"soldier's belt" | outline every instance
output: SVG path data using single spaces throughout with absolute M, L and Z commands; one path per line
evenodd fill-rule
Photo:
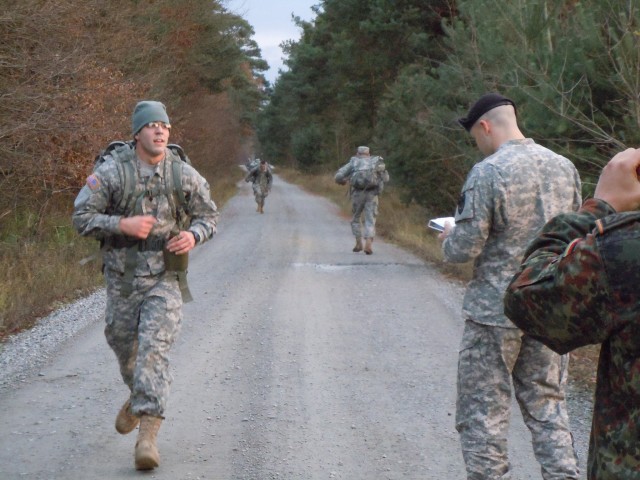
M 167 241 L 164 237 L 151 237 L 144 240 L 133 239 L 123 236 L 113 236 L 105 239 L 105 245 L 114 248 L 114 249 L 129 248 L 133 247 L 137 245 L 140 252 L 145 251 L 159 251 L 163 250 Z

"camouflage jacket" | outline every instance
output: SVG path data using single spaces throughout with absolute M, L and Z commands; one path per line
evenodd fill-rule
M 518 269 L 526 246 L 545 223 L 559 213 L 578 210 L 581 202 L 581 186 L 578 172 L 569 160 L 537 144 L 531 139 L 507 141 L 493 154 L 474 166 L 464 184 L 455 216 L 456 225 L 443 243 L 443 253 L 446 260 L 453 263 L 461 263 L 474 259 L 473 277 L 467 288 L 463 303 L 463 314 L 466 318 L 482 324 L 514 328 L 503 312 L 503 296 L 510 279 Z
M 559 353 L 564 353 L 583 345 L 602 343 L 598 370 L 588 466 L 590 479 L 640 479 L 640 321 L 640 304 L 638 296 L 640 281 L 640 211 L 616 214 L 606 202 L 591 199 L 586 201 L 578 213 L 561 215 L 550 221 L 527 249 L 525 262 L 509 286 L 504 299 L 505 312 L 521 329 Z
M 258 166 L 249 171 L 245 178 L 245 182 L 252 182 L 255 186 L 255 184 L 259 185 L 262 191 L 270 191 L 272 186 L 273 176 L 269 167 L 264 171 L 264 172 L 260 170 L 259 164 Z
M 201 244 L 215 234 L 218 214 L 217 207 L 210 197 L 209 184 L 194 168 L 179 159 L 176 155 L 167 148 L 165 158 L 154 168 L 152 176 L 147 180 L 141 176 L 140 168 L 136 168 L 136 180 L 134 197 L 139 198 L 136 207 L 139 211 L 117 212 L 116 207 L 122 198 L 124 187 L 120 179 L 117 162 L 112 156 L 107 156 L 105 161 L 87 178 L 87 182 L 76 198 L 72 218 L 75 229 L 83 236 L 93 236 L 104 241 L 103 260 L 105 267 L 124 274 L 127 251 L 122 245 L 136 240 L 124 236 L 119 228 L 119 222 L 122 217 L 142 214 L 155 216 L 158 221 L 154 226 L 146 242 L 141 242 L 147 245 L 156 244 L 153 248 L 142 248 L 137 255 L 135 273 L 136 277 L 158 274 L 165 270 L 161 244 L 178 228 L 177 224 L 175 198 L 166 192 L 173 192 L 173 183 L 171 162 L 180 162 L 182 169 L 182 187 L 187 203 L 186 208 L 189 221 L 188 229 L 196 234 Z M 124 154 L 133 156 L 132 161 L 137 165 L 134 149 L 129 149 Z M 121 245 L 111 245 L 115 238 Z

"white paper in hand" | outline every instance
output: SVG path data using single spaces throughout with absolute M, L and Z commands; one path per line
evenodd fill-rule
M 455 225 L 455 217 L 441 217 L 439 218 L 435 218 L 428 221 L 428 227 L 440 232 L 444 231 L 445 223 L 448 222 L 453 226 Z

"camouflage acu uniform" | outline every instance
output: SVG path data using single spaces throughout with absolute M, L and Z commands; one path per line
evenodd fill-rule
M 534 452 L 541 465 L 543 479 L 578 479 L 577 461 L 568 424 L 564 394 L 568 359 L 556 354 L 540 343 L 527 337 L 512 324 L 503 313 L 503 294 L 512 276 L 517 270 L 527 244 L 546 221 L 558 213 L 578 209 L 581 200 L 579 175 L 571 162 L 528 139 L 506 141 L 495 153 L 474 166 L 465 182 L 455 216 L 456 225 L 443 243 L 444 257 L 451 262 L 465 262 L 475 258 L 473 277 L 467 288 L 463 304 L 463 312 L 466 322 L 459 355 L 456 427 L 459 432 L 469 479 L 510 479 L 506 440 L 509 425 L 512 384 L 526 424 L 532 433 Z
M 583 345 L 602 343 L 598 369 L 588 465 L 588 478 L 602 480 L 640 480 L 640 334 L 638 290 L 640 283 L 640 212 L 617 213 L 601 200 L 589 199 L 578 213 L 560 215 L 547 224 L 527 250 L 524 264 L 509 286 L 504 299 L 505 312 L 523 330 L 559 353 L 564 353 Z
M 258 166 L 253 168 L 247 175 L 245 178 L 245 182 L 252 182 L 252 187 L 254 194 L 255 200 L 257 204 L 264 204 L 264 201 L 270 192 L 273 180 L 273 176 L 268 165 L 266 171 L 261 171 L 259 163 Z
M 131 411 L 137 416 L 144 414 L 162 417 L 166 403 L 171 377 L 168 370 L 169 351 L 180 329 L 182 300 L 176 272 L 166 272 L 162 249 L 171 232 L 177 229 L 176 211 L 171 162 L 180 162 L 182 169 L 182 186 L 187 202 L 187 210 L 191 219 L 189 227 L 201 243 L 212 237 L 216 229 L 217 209 L 210 196 L 208 183 L 194 168 L 183 162 L 167 148 L 165 158 L 156 166 L 141 170 L 133 149 L 128 147 L 118 151 L 121 156 L 125 155 L 137 165 L 135 183 L 135 212 L 118 212 L 116 208 L 123 196 L 124 187 L 121 183 L 117 162 L 112 156 L 108 156 L 89 178 L 75 201 L 73 217 L 74 226 L 81 235 L 98 237 L 105 243 L 102 250 L 107 292 L 106 326 L 105 333 L 108 343 L 118 358 L 122 378 L 131 391 Z M 124 236 L 118 226 L 122 216 L 153 215 L 158 219 L 146 241 L 139 241 Z M 131 283 L 127 280 L 126 265 L 133 244 L 137 250 Z
M 380 181 L 375 187 L 368 189 L 358 189 L 353 186 L 349 189 L 352 203 L 352 216 L 351 227 L 354 237 L 359 238 L 375 238 L 375 227 L 378 211 L 379 194 L 381 193 L 385 183 L 389 181 L 389 174 L 385 169 L 380 175 Z M 374 168 L 380 157 L 373 157 L 367 156 L 361 157 L 357 156 L 353 156 L 348 163 L 339 169 L 335 176 L 336 182 L 343 184 L 357 171 L 367 169 Z

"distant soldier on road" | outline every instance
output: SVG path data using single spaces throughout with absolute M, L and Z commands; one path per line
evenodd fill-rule
M 207 181 L 179 155 L 181 149 L 167 145 L 171 126 L 164 104 L 154 101 L 142 101 L 136 105 L 132 118 L 133 142 L 124 144 L 103 156 L 77 197 L 74 206 L 73 225 L 81 235 L 101 239 L 107 298 L 105 335 L 119 362 L 121 375 L 130 392 L 117 416 L 115 426 L 118 433 L 127 434 L 140 425 L 135 450 L 135 465 L 138 470 L 151 470 L 159 465 L 156 437 L 163 418 L 171 381 L 169 370 L 169 353 L 181 326 L 183 297 L 188 300 L 186 285 L 186 266 L 189 250 L 212 237 L 216 230 L 217 208 L 211 199 Z
M 335 175 L 336 183 L 343 185 L 349 182 L 350 186 L 349 192 L 352 203 L 352 215 L 351 228 L 356 240 L 353 252 L 359 252 L 363 250 L 368 255 L 373 254 L 372 245 L 375 234 L 375 226 L 378 213 L 379 196 L 383 189 L 385 183 L 389 181 L 389 176 L 382 158 L 378 156 L 371 157 L 369 147 L 365 146 L 359 146 L 355 156 L 351 157 L 348 163 L 341 167 Z
M 245 182 L 252 182 L 252 187 L 257 205 L 257 212 L 263 215 L 265 201 L 271 190 L 273 179 L 270 167 L 266 160 L 260 160 L 258 165 L 251 169 L 245 177 Z

